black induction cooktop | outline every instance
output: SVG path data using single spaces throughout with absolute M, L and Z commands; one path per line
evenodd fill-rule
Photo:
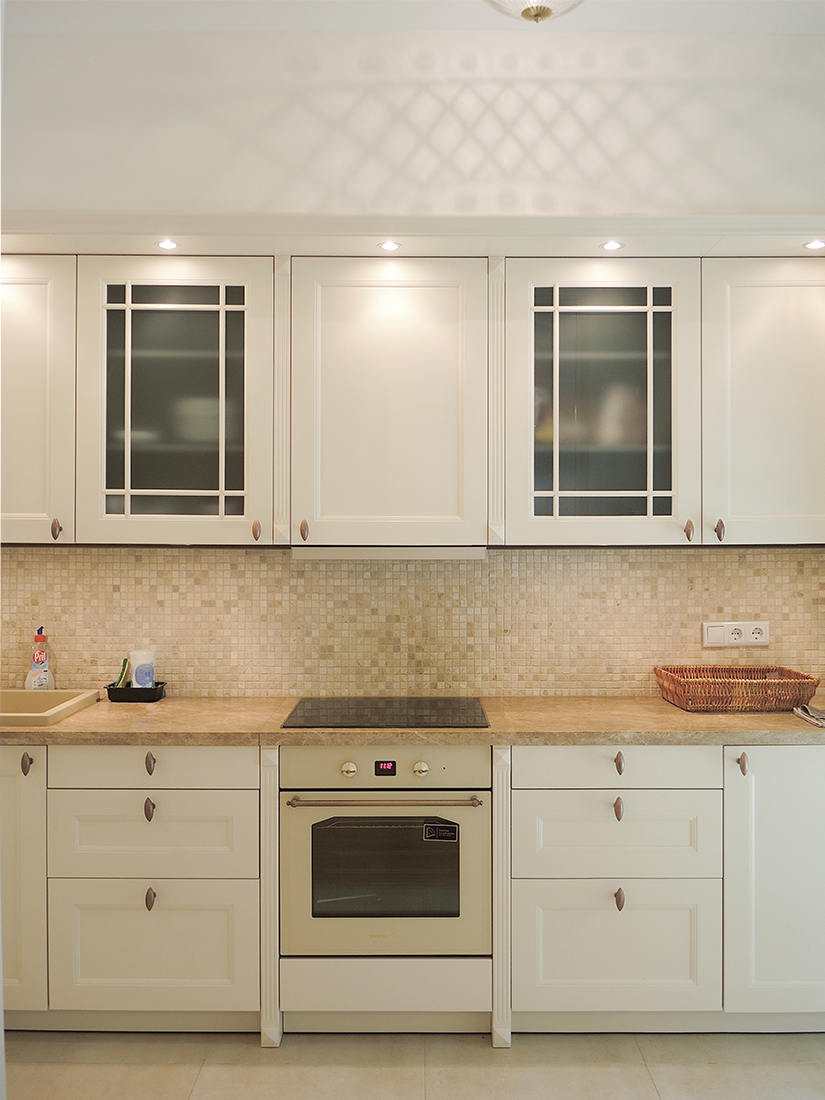
M 282 728 L 489 728 L 489 723 L 480 700 L 476 698 L 458 697 L 308 697 L 300 700 L 283 723 Z

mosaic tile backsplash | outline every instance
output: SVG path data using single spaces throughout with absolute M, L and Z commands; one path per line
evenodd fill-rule
M 657 695 L 653 666 L 660 663 L 780 664 L 825 677 L 825 548 L 531 549 L 490 551 L 488 561 L 292 561 L 289 551 L 255 549 L 47 547 L 2 548 L 2 686 L 23 686 L 34 629 L 43 624 L 49 638 L 57 687 L 101 686 L 114 680 L 129 649 L 151 646 L 156 650 L 156 677 L 168 682 L 167 694 L 213 696 L 308 694 Z M 773 639 L 769 648 L 702 650 L 702 620 L 768 619 Z

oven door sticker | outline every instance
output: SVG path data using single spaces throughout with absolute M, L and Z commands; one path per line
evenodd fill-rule
M 446 823 L 437 823 L 424 823 L 423 828 L 423 841 L 458 842 L 458 838 L 459 828 L 458 824 Z

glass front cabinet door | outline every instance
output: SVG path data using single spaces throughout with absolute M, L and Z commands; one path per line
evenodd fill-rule
M 80 257 L 78 271 L 77 458 L 77 541 L 105 543 L 267 544 L 273 541 L 273 261 L 267 258 L 229 259 L 166 257 Z
M 677 544 L 700 540 L 701 470 L 700 279 L 699 260 L 549 259 L 507 259 L 506 272 L 506 542 L 511 545 L 626 545 Z

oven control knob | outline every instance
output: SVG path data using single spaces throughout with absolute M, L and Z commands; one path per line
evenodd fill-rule
M 413 771 L 416 776 L 422 777 L 427 775 L 430 769 L 428 764 L 423 761 L 418 761 L 413 766 Z
M 351 761 L 347 761 L 341 765 L 341 772 L 344 777 L 354 777 L 357 773 L 357 765 Z

